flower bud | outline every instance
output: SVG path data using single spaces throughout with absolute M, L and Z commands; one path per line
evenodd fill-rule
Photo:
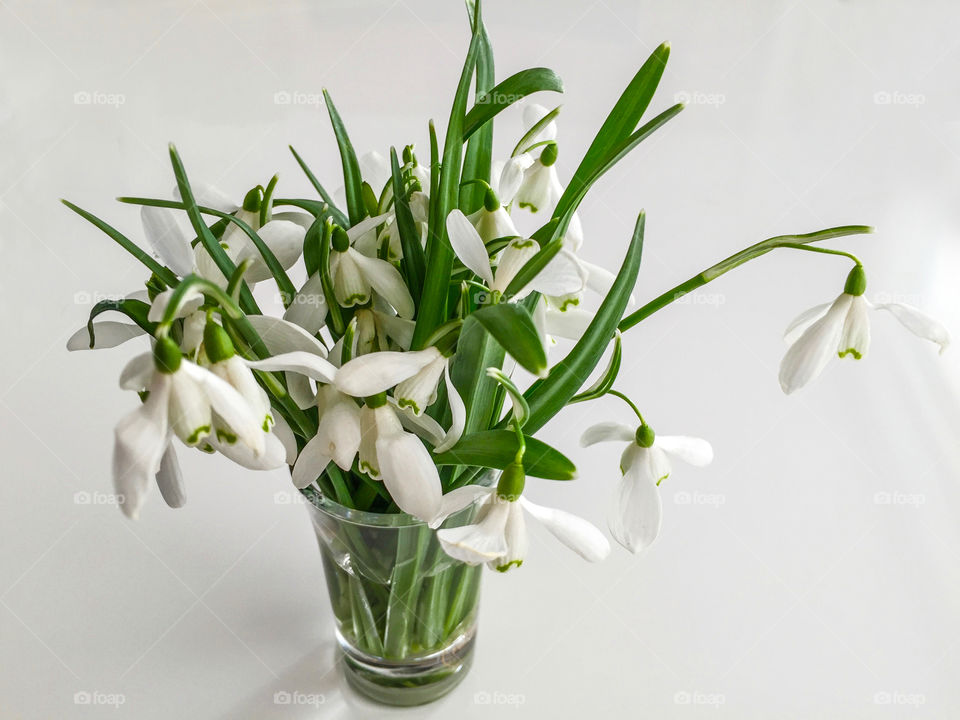
M 655 439 L 655 434 L 652 428 L 644 422 L 637 428 L 635 436 L 637 445 L 643 448 L 648 448 L 653 446 Z
M 250 212 L 259 212 L 261 206 L 262 190 L 259 186 L 252 189 L 245 195 L 243 203 L 243 210 Z
M 544 147 L 539 159 L 542 165 L 548 167 L 556 163 L 558 153 L 558 149 L 556 143 L 550 143 Z
M 861 296 L 865 292 L 866 286 L 866 279 L 865 272 L 862 266 L 858 263 L 850 272 L 847 277 L 844 289 L 844 293 L 854 296 Z
M 376 194 L 371 186 L 365 180 L 362 184 L 362 190 L 361 195 L 364 207 L 367 213 L 372 217 L 378 215 L 379 209 L 379 203 Z
M 204 350 L 207 357 L 213 364 L 227 360 L 235 355 L 235 348 L 228 334 L 223 327 L 212 321 L 208 321 L 204 329 Z
M 349 237 L 345 229 L 339 226 L 335 226 L 332 233 L 332 247 L 335 252 L 346 252 L 350 245 Z
M 486 189 L 484 197 L 484 207 L 487 212 L 495 212 L 501 208 L 501 203 L 496 193 L 489 185 Z
M 525 472 L 522 463 L 515 461 L 506 467 L 502 473 L 497 486 L 497 497 L 503 500 L 512 502 L 517 500 L 521 495 L 524 489 L 525 483 Z
M 157 339 L 153 353 L 155 366 L 158 371 L 165 374 L 171 374 L 175 372 L 179 369 L 182 359 L 182 352 L 174 340 L 167 336 L 164 336 Z

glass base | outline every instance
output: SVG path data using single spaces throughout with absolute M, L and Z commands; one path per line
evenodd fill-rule
M 476 630 L 475 623 L 465 632 L 455 637 L 450 644 L 440 650 L 428 655 L 393 661 L 380 657 L 372 656 L 357 649 L 337 630 L 337 637 L 343 656 L 343 666 L 347 681 L 359 693 L 380 703 L 396 706 L 414 706 L 431 702 L 448 693 L 462 681 L 472 664 Z

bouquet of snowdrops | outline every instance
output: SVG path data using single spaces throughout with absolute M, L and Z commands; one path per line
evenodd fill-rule
M 788 394 L 813 379 L 833 355 L 861 358 L 869 342 L 864 268 L 856 256 L 815 243 L 871 230 L 859 224 L 763 239 L 630 311 L 644 238 L 644 214 L 639 214 L 632 237 L 624 238 L 623 263 L 607 272 L 578 255 L 586 236 L 577 211 L 582 199 L 613 165 L 684 109 L 680 103 L 646 118 L 670 51 L 668 44 L 657 48 L 630 81 L 565 185 L 557 173 L 559 110 L 524 102 L 525 130 L 508 157 L 493 161 L 494 118 L 531 94 L 562 92 L 561 78 L 546 68 L 525 69 L 495 84 L 491 46 L 476 3 L 471 10 L 472 38 L 441 143 L 432 121 L 429 148 L 419 155 L 411 146 L 358 157 L 330 95 L 324 97 L 342 161 L 343 201 L 337 202 L 295 150 L 293 155 L 317 193 L 315 198 L 282 198 L 275 177 L 235 201 L 191 181 L 174 146 L 169 149 L 177 188 L 173 199 L 119 198 L 141 207 L 145 246 L 68 201 L 66 205 L 104 232 L 147 268 L 146 290 L 95 305 L 86 326 L 69 341 L 70 349 L 111 347 L 145 334 L 152 349 L 133 358 L 121 371 L 120 387 L 137 392 L 140 402 L 116 427 L 113 473 L 123 512 L 134 518 L 155 482 L 168 505 L 178 507 L 185 499 L 174 443 L 223 456 L 245 467 L 265 470 L 289 465 L 295 486 L 361 511 L 409 514 L 436 528 L 450 515 L 475 503 L 474 522 L 437 531 L 444 551 L 460 561 L 506 570 L 524 561 L 524 512 L 543 523 L 560 541 L 591 561 L 610 552 L 604 533 L 576 516 L 528 501 L 526 479 L 570 480 L 576 469 L 562 452 L 533 436 L 546 422 L 572 404 L 614 398 L 636 413 L 635 426 L 603 423 L 585 430 L 583 444 L 617 440 L 625 445 L 610 526 L 614 539 L 634 553 L 650 545 L 660 529 L 659 485 L 670 474 L 670 455 L 697 466 L 712 461 L 711 445 L 697 438 L 657 435 L 634 401 L 615 388 L 621 360 L 621 334 L 692 290 L 775 248 L 840 255 L 854 263 L 839 298 L 801 315 L 790 328 L 780 381 Z M 945 347 L 949 336 L 939 324 L 907 305 L 881 305 L 913 332 Z M 283 302 L 282 317 L 262 313 L 250 289 L 257 283 L 274 283 Z M 517 213 L 531 213 L 540 228 L 526 236 L 514 227 Z M 554 336 L 575 341 L 566 355 L 550 357 Z M 517 386 L 516 365 L 536 378 L 526 387 Z M 107 311 L 124 314 L 130 322 L 103 321 Z M 298 288 L 287 272 L 307 278 Z M 476 482 L 498 471 L 494 484 Z

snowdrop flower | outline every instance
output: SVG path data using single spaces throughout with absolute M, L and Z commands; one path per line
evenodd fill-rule
M 620 462 L 622 475 L 608 527 L 615 539 L 624 547 L 635 554 L 652 545 L 659 532 L 662 518 L 662 504 L 658 486 L 671 472 L 670 455 L 696 466 L 706 466 L 713 460 L 713 449 L 707 441 L 697 438 L 682 436 L 657 436 L 649 426 L 643 423 L 635 430 L 628 426 L 613 422 L 603 422 L 588 428 L 581 437 L 581 446 L 586 447 L 599 442 L 620 441 L 628 443 Z
M 401 510 L 425 522 L 431 522 L 440 509 L 442 490 L 438 471 L 429 452 L 417 435 L 404 430 L 399 415 L 402 411 L 390 404 L 381 396 L 383 404 L 379 405 L 371 398 L 367 398 L 367 404 L 360 409 L 360 423 L 359 468 L 375 480 L 382 480 L 394 501 Z
M 563 193 L 563 188 L 556 173 L 557 147 L 555 143 L 551 143 L 545 146 L 538 159 L 531 164 L 524 174 L 522 183 L 516 193 L 515 200 L 521 208 L 525 208 L 535 213 L 543 210 L 549 213 L 557 204 Z
M 364 305 L 371 301 L 374 292 L 390 304 L 401 318 L 408 319 L 412 318 L 415 310 L 414 303 L 399 271 L 389 262 L 373 257 L 368 257 L 351 246 L 349 233 L 338 227 L 334 231 L 332 241 L 332 252 L 330 256 L 330 271 L 334 286 L 334 292 L 339 303 L 345 307 Z
M 454 210 L 447 216 L 446 225 L 449 239 L 454 252 L 464 265 L 485 281 L 489 289 L 494 292 L 504 293 L 516 275 L 529 259 L 536 255 L 540 248 L 536 240 L 521 238 L 513 239 L 500 254 L 495 271 L 491 266 L 491 262 L 484 242 L 477 230 L 460 210 Z M 514 299 L 519 299 L 533 290 L 548 295 L 560 295 L 581 291 L 586 281 L 582 269 L 576 258 L 567 249 L 562 249 L 547 265 Z
M 452 416 L 451 427 L 436 444 L 435 452 L 445 452 L 459 440 L 465 426 L 466 418 L 465 406 L 450 377 L 449 359 L 433 346 L 420 351 L 398 352 L 390 351 L 371 353 L 354 358 L 340 368 L 337 373 L 336 386 L 343 393 L 356 397 L 371 397 L 395 387 L 393 401 L 399 409 L 407 409 L 416 417 L 423 416 L 424 411 L 436 400 L 440 378 L 444 380 Z
M 498 238 L 519 236 L 519 234 L 509 214 L 495 191 L 488 186 L 485 192 L 483 205 L 480 209 L 468 216 L 468 220 L 474 225 L 481 239 L 485 243 Z
M 857 264 L 848 276 L 844 291 L 833 303 L 817 306 L 801 314 L 788 327 L 784 338 L 791 345 L 781 362 L 779 380 L 783 391 L 789 394 L 803 387 L 818 376 L 835 353 L 841 358 L 848 356 L 859 359 L 866 355 L 870 341 L 870 328 L 867 309 L 883 309 L 888 311 L 913 334 L 938 344 L 942 353 L 950 343 L 950 333 L 937 321 L 911 306 L 899 303 L 871 304 L 864 296 L 866 278 L 862 266 Z
M 217 375 L 185 359 L 174 341 L 166 337 L 160 337 L 152 353 L 135 357 L 121 372 L 121 387 L 138 390 L 146 387 L 148 394 L 143 404 L 120 421 L 116 427 L 113 466 L 114 480 L 117 492 L 125 498 L 122 509 L 129 517 L 136 518 L 149 487 L 150 481 L 160 471 L 172 434 L 176 434 L 186 445 L 195 446 L 211 433 L 213 411 L 239 442 L 248 446 L 255 456 L 264 452 L 264 439 L 260 422 L 240 394 Z
M 335 462 L 342 470 L 349 471 L 359 450 L 361 441 L 361 411 L 354 399 L 340 392 L 332 385 L 325 385 L 319 389 L 316 404 L 318 408 L 320 421 L 316 435 L 309 441 L 301 451 L 292 472 L 292 479 L 295 486 L 301 489 L 312 483 L 320 476 L 331 461 Z
M 571 514 L 532 503 L 522 496 L 524 473 L 522 465 L 514 463 L 505 469 L 496 488 L 470 485 L 455 489 L 443 496 L 440 511 L 430 526 L 437 527 L 450 515 L 479 500 L 479 507 L 476 522 L 465 526 L 437 530 L 437 536 L 445 552 L 453 558 L 472 565 L 487 563 L 490 568 L 503 572 L 522 564 L 526 554 L 528 543 L 524 510 L 539 521 L 560 541 L 588 561 L 595 562 L 602 560 L 609 554 L 610 546 L 603 534 L 589 522 Z

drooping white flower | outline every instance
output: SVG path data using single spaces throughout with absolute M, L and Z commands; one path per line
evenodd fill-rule
M 868 351 L 870 340 L 870 328 L 867 309 L 883 309 L 891 313 L 900 323 L 914 334 L 940 346 L 940 353 L 944 352 L 950 341 L 950 334 L 940 323 L 914 307 L 899 303 L 886 303 L 874 306 L 863 295 L 866 281 L 862 268 L 858 265 L 850 273 L 845 290 L 833 303 L 817 306 L 801 314 L 788 327 L 784 337 L 790 346 L 781 363 L 779 377 L 783 391 L 789 394 L 803 387 L 819 375 L 836 352 L 841 359 L 848 356 L 860 360 Z
M 389 403 L 376 407 L 365 406 L 360 409 L 361 438 L 359 448 L 359 468 L 373 479 L 382 480 L 391 497 L 401 510 L 425 522 L 431 522 L 440 509 L 442 490 L 438 471 L 429 452 L 417 435 L 404 430 L 399 415 L 404 413 Z
M 525 557 L 528 543 L 524 510 L 540 522 L 560 541 L 588 561 L 595 562 L 602 560 L 609 554 L 610 546 L 603 534 L 589 522 L 569 513 L 535 504 L 522 496 L 512 499 L 499 497 L 496 487 L 469 485 L 451 491 L 443 496 L 441 510 L 431 524 L 436 527 L 451 514 L 463 509 L 476 501 L 480 503 L 475 522 L 466 526 L 438 529 L 437 536 L 445 552 L 452 557 L 472 565 L 487 563 L 493 570 L 506 571 L 511 567 L 521 565 Z
M 264 452 L 263 431 L 259 421 L 242 396 L 231 386 L 212 372 L 185 359 L 174 342 L 168 338 L 159 338 L 154 353 L 134 357 L 121 374 L 121 386 L 127 389 L 147 389 L 148 394 L 143 404 L 120 421 L 116 427 L 113 469 L 116 491 L 125 498 L 122 508 L 126 515 L 136 518 L 151 481 L 159 471 L 172 434 L 176 434 L 187 445 L 196 446 L 210 434 L 212 426 L 212 412 L 216 412 L 239 442 L 246 444 L 255 456 Z
M 371 397 L 395 387 L 393 401 L 399 409 L 409 410 L 415 417 L 421 417 L 425 411 L 436 399 L 440 378 L 444 380 L 452 416 L 451 428 L 439 438 L 432 427 L 427 428 L 427 435 L 435 442 L 435 452 L 444 452 L 459 440 L 465 425 L 465 407 L 457 389 L 450 378 L 449 361 L 435 346 L 423 350 L 403 352 L 389 351 L 371 353 L 354 358 L 340 368 L 337 373 L 336 384 L 338 390 L 354 397 Z
M 563 187 L 558 177 L 556 168 L 557 148 L 555 142 L 545 146 L 538 157 L 524 173 L 522 182 L 515 196 L 515 200 L 519 206 L 535 213 L 542 211 L 548 214 L 552 212 L 563 193 Z
M 332 460 L 343 470 L 349 471 L 359 450 L 361 439 L 361 419 L 360 409 L 354 399 L 340 392 L 332 385 L 325 385 L 318 390 L 317 403 L 320 419 L 316 435 L 302 449 L 293 468 L 292 479 L 296 488 L 304 488 L 316 480 Z
M 390 304 L 401 318 L 411 319 L 415 309 L 413 300 L 400 272 L 390 262 L 374 257 L 369 257 L 350 245 L 350 232 L 336 227 L 333 237 L 333 247 L 330 256 L 330 271 L 337 300 L 344 307 L 367 304 L 373 297 L 374 293 Z
M 602 441 L 627 442 L 620 464 L 622 475 L 610 515 L 609 528 L 615 539 L 624 547 L 635 554 L 652 545 L 660 530 L 662 517 L 662 503 L 658 486 L 671 472 L 670 455 L 696 466 L 706 466 L 713 460 L 713 449 L 707 441 L 697 438 L 682 436 L 656 436 L 646 424 L 636 430 L 626 425 L 613 422 L 603 422 L 588 428 L 581 437 L 581 446 L 586 447 Z
M 494 271 L 483 239 L 463 213 L 455 209 L 447 216 L 446 225 L 451 245 L 456 255 L 465 266 L 485 281 L 490 291 L 505 292 L 518 272 L 541 249 L 535 239 L 515 238 L 501 251 Z M 533 290 L 548 295 L 559 295 L 581 291 L 587 279 L 580 265 L 572 253 L 562 248 L 534 279 L 512 299 L 519 299 Z
M 485 189 L 483 205 L 475 212 L 468 216 L 468 220 L 474 225 L 482 241 L 486 243 L 498 238 L 519 236 L 519 234 L 506 208 L 491 186 Z

